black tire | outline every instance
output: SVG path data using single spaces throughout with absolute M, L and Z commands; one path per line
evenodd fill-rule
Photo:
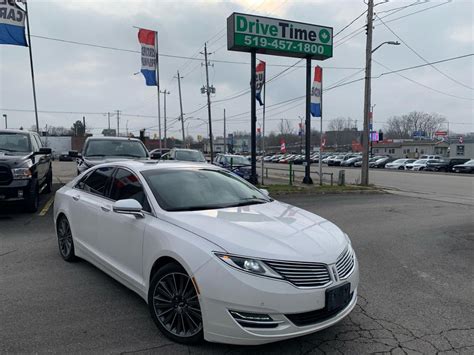
M 46 180 L 46 185 L 43 191 L 48 194 L 52 192 L 52 183 L 53 179 L 52 170 L 51 168 L 50 171 L 48 173 Z
M 62 214 L 57 221 L 57 229 L 56 227 L 57 232 L 58 244 L 60 254 L 65 261 L 70 262 L 76 261 L 78 259 L 75 255 L 75 251 L 73 239 L 71 230 L 68 219 Z
M 178 263 L 169 263 L 159 269 L 152 277 L 148 294 L 148 303 L 150 312 L 154 322 L 160 331 L 168 338 L 176 342 L 184 344 L 195 344 L 203 341 L 203 330 L 201 310 L 197 293 L 192 280 L 183 268 Z
M 401 166 L 397 169 L 400 170 L 404 170 L 404 168 L 405 167 Z
M 37 183 L 34 179 L 32 182 L 32 186 L 24 203 L 24 207 L 27 212 L 33 213 L 37 212 L 37 211 L 39 207 L 39 188 Z

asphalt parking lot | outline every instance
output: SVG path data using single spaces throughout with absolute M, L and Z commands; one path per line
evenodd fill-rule
M 0 353 L 84 353 L 245 354 L 249 353 L 310 354 L 336 353 L 353 354 L 383 353 L 400 354 L 470 354 L 474 353 L 474 288 L 472 273 L 474 269 L 474 221 L 473 206 L 390 194 L 345 195 L 302 195 L 284 197 L 280 199 L 321 215 L 333 221 L 350 235 L 359 260 L 361 277 L 359 302 L 352 314 L 336 326 L 315 334 L 283 342 L 257 347 L 241 347 L 207 343 L 193 347 L 175 344 L 162 336 L 155 326 L 142 299 L 85 261 L 65 263 L 58 253 L 51 208 L 44 210 L 53 195 L 42 195 L 40 212 L 31 215 L 14 208 L 0 210 Z M 75 172 L 73 163 L 55 163 L 56 189 Z

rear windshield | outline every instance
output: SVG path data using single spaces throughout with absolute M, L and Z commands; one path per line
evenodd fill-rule
M 121 157 L 144 158 L 149 157 L 144 145 L 140 141 L 132 140 L 99 140 L 94 139 L 89 141 L 86 146 L 84 156 L 88 157 L 101 156 Z
M 179 151 L 180 150 L 176 151 L 176 159 L 179 160 L 183 161 L 200 162 L 206 162 L 206 161 L 203 155 L 200 151 L 185 151 L 187 150 Z

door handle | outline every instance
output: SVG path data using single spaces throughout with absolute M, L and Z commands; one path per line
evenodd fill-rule
M 109 212 L 111 209 L 109 207 L 105 206 L 101 206 L 101 209 L 105 212 Z
M 73 200 L 78 201 L 80 199 L 80 195 L 76 195 L 72 196 Z

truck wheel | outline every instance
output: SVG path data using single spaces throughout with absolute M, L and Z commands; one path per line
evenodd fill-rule
M 52 180 L 53 182 L 52 170 L 50 170 L 47 176 L 45 189 L 44 190 L 45 193 L 51 193 L 52 191 Z
M 34 213 L 38 210 L 39 204 L 39 190 L 36 180 L 33 184 L 32 182 L 32 187 L 26 199 L 24 207 L 27 212 Z

